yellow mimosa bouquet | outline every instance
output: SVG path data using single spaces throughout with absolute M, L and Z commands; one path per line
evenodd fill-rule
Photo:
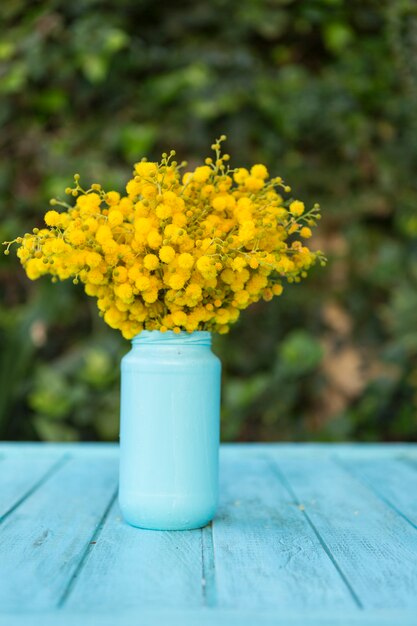
M 126 193 L 105 191 L 99 183 L 83 190 L 78 173 L 74 177 L 74 187 L 65 190 L 74 200 L 74 205 L 55 199 L 51 200 L 52 209 L 44 215 L 45 227 L 6 243 L 6 255 L 12 242 L 18 244 L 17 253 L 30 280 L 49 274 L 54 281 L 72 278 L 74 283 L 83 283 L 86 294 L 97 298 L 97 306 L 106 323 L 130 339 L 143 329 L 175 332 L 203 330 L 225 333 L 239 317 L 241 311 L 260 299 L 269 300 L 283 292 L 283 281 L 298 282 L 316 261 L 325 262 L 321 252 L 311 250 L 305 243 L 320 217 L 318 204 L 307 210 L 301 200 L 283 197 L 292 191 L 279 177 L 269 177 L 267 168 L 259 163 L 249 169 L 229 167 L 229 155 L 221 153 L 222 136 L 212 146 L 214 156 L 205 159 L 204 164 L 189 172 L 181 173 L 187 163 L 176 163 L 174 151 L 163 154 L 160 163 L 143 160 L 135 164 L 133 178 L 126 184 Z

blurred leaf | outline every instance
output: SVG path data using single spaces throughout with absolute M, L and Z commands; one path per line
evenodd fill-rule
M 84 358 L 84 363 L 78 374 L 79 378 L 94 387 L 107 387 L 110 382 L 114 380 L 114 368 L 112 360 L 107 352 L 98 348 L 92 348 L 85 353 Z
M 304 330 L 291 332 L 285 339 L 280 347 L 279 352 L 280 363 L 288 374 L 295 375 L 304 375 L 317 368 L 323 356 L 323 351 L 321 345 L 314 337 Z
M 36 100 L 36 104 L 39 109 L 44 112 L 49 113 L 53 113 L 57 112 L 66 107 L 67 103 L 67 97 L 64 91 L 59 89 L 50 89 L 44 91 L 37 96 Z
M 42 414 L 50 418 L 59 419 L 66 417 L 71 409 L 71 403 L 70 389 L 62 375 L 50 368 L 46 368 L 38 371 L 37 378 L 34 389 L 29 396 L 29 404 L 34 411 Z
M 14 93 L 20 91 L 25 84 L 27 79 L 27 66 L 22 62 L 16 62 L 12 66 L 11 65 L 1 77 L 0 75 L 0 92 L 5 94 Z
M 45 417 L 39 416 L 35 416 L 33 420 L 34 426 L 40 439 L 47 441 L 59 441 L 66 442 L 77 441 L 78 439 L 77 431 L 73 428 L 61 423 L 53 421 Z
M 101 56 L 92 54 L 87 54 L 81 58 L 81 65 L 84 73 L 87 78 L 93 83 L 103 82 L 107 72 L 107 59 Z
M 124 156 L 125 155 L 126 159 L 131 161 L 136 160 L 141 156 L 149 152 L 152 148 L 157 136 L 157 131 L 156 127 L 150 124 L 144 124 L 140 125 L 125 125 L 121 131 L 121 143 Z
M 123 31 L 115 28 L 111 28 L 106 31 L 104 39 L 104 49 L 109 53 L 114 53 L 122 49 L 128 45 L 129 40 L 129 36 Z
M 4 40 L 0 42 L 0 61 L 6 60 L 7 59 L 12 56 L 15 50 L 15 45 L 13 42 Z
M 333 52 L 338 53 L 345 49 L 351 42 L 353 38 L 353 33 L 350 27 L 346 24 L 342 22 L 335 22 L 324 25 L 323 34 L 324 41 L 329 50 Z

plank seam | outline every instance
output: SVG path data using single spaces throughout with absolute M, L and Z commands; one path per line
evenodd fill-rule
M 108 516 L 117 496 L 118 490 L 118 485 L 110 499 L 92 535 L 89 540 L 83 553 L 61 596 L 56 606 L 57 609 L 61 609 L 68 599 L 73 589 L 83 566 L 96 543 L 103 529 Z
M 18 507 L 34 493 L 66 463 L 71 458 L 71 454 L 66 453 L 62 457 L 58 458 L 56 462 L 37 480 L 23 496 L 16 501 L 14 505 L 3 514 L 0 518 L 0 524 L 4 522 L 6 518 L 10 516 Z
M 390 508 L 416 530 L 417 530 L 417 525 L 413 522 L 400 510 L 396 506 L 389 498 L 379 491 L 379 489 L 370 483 L 367 478 L 363 474 L 359 472 L 358 474 L 347 466 L 345 464 L 343 460 L 336 456 L 331 459 L 355 480 L 370 491 L 377 498 Z
M 306 520 L 313 531 L 323 549 L 335 568 L 349 592 L 358 608 L 362 610 L 364 609 L 363 605 L 348 579 L 334 557 L 326 543 L 317 529 L 306 511 L 301 508 L 301 504 L 296 495 L 292 487 L 279 467 L 278 462 L 268 457 L 263 457 L 270 465 L 272 469 L 286 490 L 294 501 L 295 505 L 299 508 L 301 513 L 305 516 Z
M 202 570 L 202 592 L 204 604 L 207 607 L 211 608 L 217 605 L 216 598 L 217 600 L 215 573 L 215 561 L 213 535 L 213 526 L 211 521 L 207 526 L 201 529 Z

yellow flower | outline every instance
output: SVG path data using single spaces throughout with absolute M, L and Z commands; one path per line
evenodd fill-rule
M 235 292 L 235 300 L 238 304 L 239 305 L 245 305 L 247 304 L 249 299 L 249 295 L 248 291 L 242 290 Z
M 177 259 L 178 266 L 183 269 L 184 269 L 188 270 L 192 268 L 194 263 L 194 257 L 189 253 L 185 252 L 180 254 Z
M 81 230 L 80 229 L 76 229 L 68 233 L 68 241 L 72 244 L 76 246 L 81 245 L 85 242 L 86 238 L 86 237 L 85 233 Z
M 56 254 L 60 254 L 67 251 L 69 247 L 68 244 L 65 243 L 63 239 L 59 238 L 60 239 L 56 239 L 51 242 L 51 246 L 52 252 Z
M 132 287 L 127 283 L 123 283 L 115 287 L 114 291 L 117 296 L 123 301 L 128 302 L 132 299 L 133 293 Z
M 292 202 L 291 203 L 289 207 L 290 212 L 295 216 L 300 216 L 304 213 L 305 207 L 304 203 L 300 201 L 296 200 Z
M 182 275 L 178 273 L 174 273 L 169 277 L 168 281 L 168 285 L 173 289 L 177 290 L 182 289 L 185 283 L 185 277 Z
M 245 179 L 245 185 L 248 190 L 254 192 L 258 191 L 263 188 L 264 184 L 264 181 L 260 178 L 253 176 L 249 176 L 249 177 Z
M 197 260 L 197 264 L 196 264 L 199 271 L 202 272 L 211 267 L 212 265 L 211 259 L 208 257 L 203 255 Z
M 267 276 L 256 274 L 250 278 L 245 287 L 245 289 L 249 294 L 253 296 L 259 293 L 266 285 L 268 281 Z
M 208 166 L 200 166 L 195 169 L 192 179 L 196 182 L 202 183 L 207 181 L 212 171 L 210 167 Z
M 156 249 L 160 246 L 162 242 L 162 238 L 160 234 L 156 229 L 152 229 L 147 236 L 147 240 L 148 244 L 152 249 Z
M 233 270 L 240 271 L 246 266 L 246 261 L 244 258 L 240 257 L 236 257 L 232 262 L 232 266 Z
M 115 209 L 111 209 L 109 212 L 108 217 L 108 221 L 109 225 L 113 227 L 122 224 L 124 218 L 123 217 L 123 213 L 119 210 Z
M 18 257 L 21 261 L 23 263 L 30 257 L 30 253 L 27 249 L 22 246 L 17 251 L 17 255 Z
M 135 170 L 138 175 L 145 178 L 149 178 L 156 175 L 158 170 L 157 163 L 151 162 L 143 161 L 135 164 Z
M 87 277 L 87 281 L 93 284 L 97 285 L 102 283 L 104 279 L 104 275 L 97 269 L 93 269 L 88 272 Z
M 97 296 L 97 285 L 92 284 L 87 282 L 85 285 L 84 289 L 86 294 L 90 296 Z
M 248 170 L 245 168 L 238 168 L 236 172 L 233 175 L 234 179 L 237 184 L 243 184 L 247 178 L 248 178 L 249 174 Z
M 223 211 L 227 206 L 227 197 L 224 195 L 220 195 L 213 198 L 211 203 L 214 209 L 218 211 Z
M 172 214 L 172 207 L 167 204 L 162 203 L 158 205 L 156 209 L 156 216 L 162 220 L 165 220 L 171 216 Z
M 117 283 L 123 283 L 127 281 L 128 277 L 128 272 L 125 266 L 117 266 L 113 271 L 112 276 L 113 274 L 114 281 Z
M 224 325 L 228 323 L 230 319 L 230 314 L 228 310 L 223 308 L 219 308 L 216 314 L 216 315 L 215 319 L 217 324 Z
M 101 225 L 98 229 L 95 236 L 97 241 L 102 244 L 111 240 L 112 240 L 112 232 L 108 225 Z
M 88 194 L 82 195 L 77 198 L 77 205 L 80 209 L 83 214 L 89 214 L 94 213 L 98 211 L 101 203 L 101 199 L 99 195 L 95 193 L 90 193 Z
M 120 201 L 120 194 L 115 191 L 111 191 L 106 194 L 105 200 L 106 199 L 107 204 L 112 206 L 117 205 Z
M 93 252 L 87 252 L 85 258 L 85 263 L 91 268 L 95 268 L 101 263 L 102 259 L 101 255 L 96 252 L 92 251 Z
M 60 223 L 60 215 L 57 211 L 53 210 L 49 210 L 45 215 L 44 218 L 45 223 L 49 226 L 53 226 L 51 227 L 58 226 Z
M 171 314 L 171 316 L 173 321 L 176 326 L 184 326 L 187 322 L 187 315 L 182 311 L 176 311 Z
M 118 323 L 124 319 L 124 313 L 120 312 L 115 306 L 110 308 L 106 311 L 104 315 L 104 319 L 108 325 L 114 328 L 118 328 Z
M 159 265 L 159 261 L 158 257 L 154 254 L 146 254 L 143 260 L 144 267 L 149 270 L 155 270 Z
M 268 171 L 266 167 L 262 164 L 257 164 L 252 166 L 250 172 L 252 177 L 258 178 L 263 180 L 267 178 L 268 176 Z
M 33 258 L 27 262 L 25 267 L 27 275 L 29 279 L 34 280 L 40 277 L 45 270 L 41 259 Z
M 88 217 L 84 222 L 84 226 L 86 226 L 90 232 L 94 234 L 98 229 L 99 228 L 99 224 L 98 220 L 92 217 Z
M 194 304 L 198 302 L 201 297 L 202 293 L 202 289 L 201 286 L 195 283 L 190 283 L 186 289 L 185 294 L 188 300 L 189 305 L 193 306 Z
M 252 220 L 248 220 L 243 223 L 239 229 L 238 236 L 238 240 L 243 243 L 245 243 L 249 241 L 254 238 L 255 232 L 255 225 L 253 221 Z
M 140 217 L 135 220 L 134 225 L 135 230 L 136 234 L 143 235 L 147 235 L 150 231 L 152 227 L 152 223 L 150 219 L 145 217 Z
M 139 194 L 141 190 L 142 186 L 142 184 L 134 180 L 130 180 L 127 184 L 126 186 L 126 190 L 129 196 L 133 198 Z
M 143 293 L 143 300 L 148 303 L 154 303 L 158 298 L 158 290 L 156 289 L 152 289 Z
M 305 238 L 309 238 L 312 236 L 312 232 L 310 228 L 306 227 L 302 227 L 304 228 L 301 228 L 300 233 L 301 237 Z
M 135 280 L 135 285 L 139 291 L 147 291 L 150 287 L 150 281 L 148 277 L 144 276 L 140 276 Z
M 176 254 L 174 249 L 170 246 L 166 245 L 161 248 L 159 252 L 159 258 L 165 263 L 171 263 L 174 259 Z

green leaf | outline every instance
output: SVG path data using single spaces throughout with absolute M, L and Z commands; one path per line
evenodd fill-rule
M 323 29 L 323 35 L 324 43 L 331 52 L 338 53 L 342 52 L 353 40 L 353 33 L 350 27 L 346 23 L 338 22 L 333 22 L 335 23 L 326 24 Z
M 286 373 L 290 375 L 304 375 L 314 370 L 319 365 L 323 355 L 323 350 L 318 340 L 306 331 L 300 330 L 291 333 L 286 337 L 279 349 L 279 355 L 280 363 Z
M 46 417 L 38 415 L 33 418 L 33 425 L 40 439 L 47 441 L 59 441 L 66 442 L 77 441 L 78 439 L 77 431 L 72 427 L 66 424 L 53 421 Z
M 124 126 L 121 131 L 121 143 L 123 152 L 127 160 L 137 160 L 142 156 L 148 153 L 152 148 L 157 136 L 157 128 L 151 124 L 130 124 Z

